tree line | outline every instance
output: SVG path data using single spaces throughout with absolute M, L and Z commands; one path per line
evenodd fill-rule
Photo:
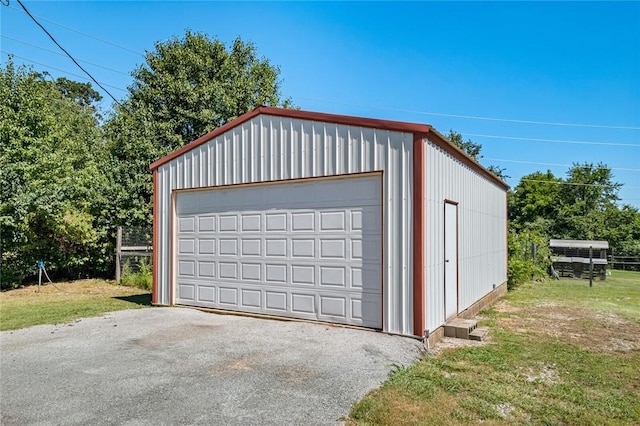
M 153 50 L 145 53 L 145 62 L 132 71 L 133 81 L 124 99 L 104 116 L 98 105 L 102 99 L 89 83 L 81 83 L 63 78 L 53 79 L 46 73 L 23 66 L 16 66 L 10 58 L 0 70 L 0 286 L 9 288 L 35 278 L 37 261 L 44 261 L 49 272 L 57 278 L 71 279 L 84 277 L 113 276 L 115 232 L 118 226 L 150 226 L 152 217 L 152 185 L 149 163 L 259 105 L 289 107 L 291 102 L 280 95 L 280 69 L 258 54 L 254 44 L 238 38 L 228 46 L 201 33 L 186 32 L 185 36 L 156 43 Z
M 508 192 L 509 283 L 511 287 L 533 277 L 546 275 L 550 263 L 548 243 L 552 239 L 606 240 L 617 255 L 640 256 L 640 211 L 635 207 L 621 203 L 618 193 L 622 185 L 615 181 L 611 168 L 601 163 L 587 163 L 573 163 L 564 176 L 556 176 L 550 171 L 539 171 L 523 176 L 515 187 Z M 480 159 L 482 146 L 469 140 L 465 142 L 460 134 L 452 130 L 449 136 L 450 140 L 476 159 Z M 500 177 L 505 177 L 503 168 L 489 167 L 492 172 Z M 538 249 L 534 253 L 531 248 L 534 243 Z
M 280 69 L 265 58 L 259 57 L 254 44 L 238 38 L 228 45 L 201 33 L 186 32 L 185 36 L 158 43 L 145 56 L 145 62 L 132 71 L 133 82 L 123 100 L 106 114 L 100 107 L 101 97 L 89 84 L 63 78 L 53 79 L 46 73 L 23 66 L 15 66 L 10 58 L 0 72 L 0 287 L 10 288 L 35 278 L 37 261 L 42 260 L 57 279 L 113 276 L 115 232 L 118 226 L 150 226 L 152 217 L 152 185 L 149 163 L 260 105 L 294 107 L 281 93 Z M 607 239 L 617 252 L 640 254 L 640 214 L 636 208 L 619 205 L 617 195 L 620 185 L 614 182 L 610 169 L 603 165 L 575 164 L 565 177 L 557 177 L 549 172 L 540 172 L 524 177 L 509 194 L 510 250 L 526 238 L 543 240 L 550 238 Z M 481 146 L 452 131 L 449 138 L 476 159 L 480 157 Z M 491 171 L 504 178 L 504 169 L 492 167 Z

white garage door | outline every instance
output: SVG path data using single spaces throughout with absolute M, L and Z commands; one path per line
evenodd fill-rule
M 381 227 L 381 176 L 377 175 L 328 179 L 313 179 L 262 185 L 250 185 L 178 192 L 176 196 L 176 257 L 175 261 L 176 303 L 325 321 L 382 329 Z

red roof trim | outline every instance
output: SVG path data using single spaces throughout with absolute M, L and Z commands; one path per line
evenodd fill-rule
M 507 191 L 509 188 L 508 184 L 499 178 L 467 154 L 460 148 L 453 144 L 443 135 L 436 130 L 432 128 L 426 136 L 426 138 L 446 151 L 462 162 L 466 164 L 475 170 L 476 170 L 482 175 L 495 183 Z
M 509 188 L 507 184 L 498 178 L 461 150 L 449 142 L 448 139 L 434 129 L 430 125 L 396 121 L 367 118 L 333 114 L 261 106 L 252 110 L 195 140 L 152 163 L 149 169 L 154 170 L 181 155 L 240 125 L 261 114 L 274 116 L 332 123 L 410 133 L 417 137 L 427 138 L 460 160 L 505 189 Z
M 149 166 L 151 170 L 156 169 L 162 165 L 191 150 L 228 131 L 237 126 L 251 119 L 260 114 L 259 108 L 257 108 L 249 112 L 248 112 L 216 129 L 187 144 L 173 152 L 155 161 Z

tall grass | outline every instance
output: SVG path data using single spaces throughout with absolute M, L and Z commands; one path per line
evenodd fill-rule
M 150 291 L 152 290 L 152 268 L 150 263 L 146 258 L 142 258 L 139 263 L 138 270 L 134 271 L 129 261 L 125 262 L 122 270 L 120 283 L 126 286 L 138 288 Z

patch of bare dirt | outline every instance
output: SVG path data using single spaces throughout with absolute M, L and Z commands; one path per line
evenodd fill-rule
M 446 337 L 444 337 L 433 346 L 427 349 L 427 353 L 432 354 L 436 354 L 444 350 L 460 348 L 460 347 L 477 346 L 481 346 L 487 344 L 490 340 L 488 335 L 483 341 L 478 341 L 462 339 Z
M 559 374 L 554 364 L 550 364 L 542 362 L 538 362 L 537 364 L 532 367 L 528 367 L 521 372 L 524 376 L 526 381 L 531 383 L 535 382 L 539 382 L 550 385 L 557 383 L 559 378 Z
M 554 304 L 542 304 L 523 307 L 513 306 L 507 300 L 502 300 L 496 306 L 497 311 L 510 314 L 497 319 L 499 324 L 515 332 L 547 335 L 573 342 L 595 349 L 609 351 L 620 351 L 624 352 L 640 350 L 640 324 L 615 314 L 598 312 L 586 308 L 561 306 Z

